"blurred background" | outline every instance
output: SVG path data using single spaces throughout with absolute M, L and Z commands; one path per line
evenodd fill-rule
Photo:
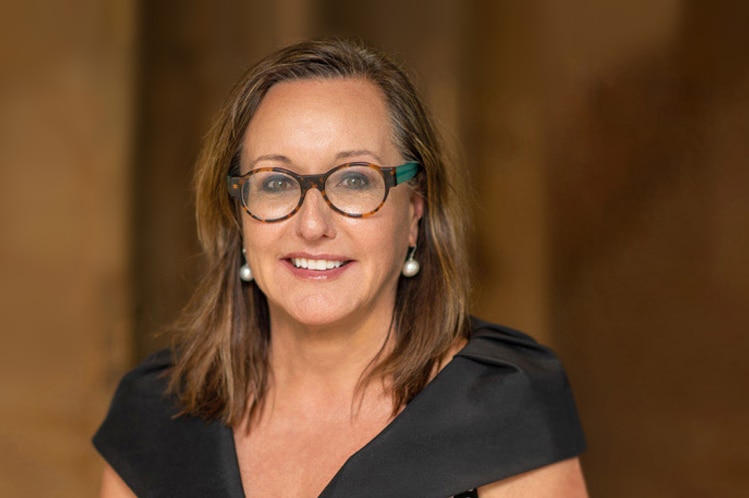
M 89 441 L 123 372 L 166 341 L 159 333 L 184 304 L 200 271 L 189 184 L 192 165 L 210 119 L 235 79 L 260 56 L 299 38 L 332 33 L 365 37 L 397 55 L 411 67 L 433 107 L 454 157 L 471 173 L 476 231 L 470 241 L 476 282 L 474 313 L 522 329 L 553 346 L 567 365 L 590 445 L 582 460 L 592 497 L 740 497 L 749 491 L 749 396 L 743 393 L 749 380 L 749 139 L 749 2 L 684 0 L 482 0 L 253 0 L 177 1 L 79 0 L 0 1 L 0 331 L 0 496 L 96 496 L 101 465 Z

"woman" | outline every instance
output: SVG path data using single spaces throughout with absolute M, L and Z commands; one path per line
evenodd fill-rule
M 123 379 L 108 415 L 93 442 L 107 461 L 101 496 L 360 496 L 446 497 L 456 495 L 477 496 L 586 496 L 577 456 L 585 446 L 564 373 L 553 354 L 518 332 L 470 319 L 466 307 L 468 269 L 464 245 L 463 172 L 445 162 L 433 123 L 407 76 L 388 57 L 357 42 L 335 39 L 301 43 L 278 51 L 251 68 L 233 90 L 207 138 L 196 174 L 198 230 L 209 264 L 207 275 L 181 320 L 173 349 L 153 356 Z

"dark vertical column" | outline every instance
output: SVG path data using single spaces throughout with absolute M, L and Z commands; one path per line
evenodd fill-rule
M 548 289 L 547 220 L 544 174 L 546 168 L 544 125 L 545 114 L 539 41 L 543 30 L 540 2 L 477 2 L 469 2 L 470 27 L 466 32 L 467 38 L 462 67 L 466 80 L 464 102 L 464 130 L 466 156 L 476 193 L 475 211 L 476 229 L 474 248 L 475 274 L 477 278 L 476 313 L 493 320 L 520 328 L 547 343 L 550 339 L 548 323 Z

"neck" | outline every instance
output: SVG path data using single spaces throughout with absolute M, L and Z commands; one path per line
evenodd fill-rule
M 328 399 L 344 397 L 350 401 L 362 376 L 377 363 L 378 355 L 385 354 L 392 345 L 391 315 L 382 315 L 385 319 L 368 318 L 357 322 L 351 321 L 330 326 L 312 326 L 299 323 L 271 315 L 271 325 L 270 363 L 272 378 L 272 389 L 276 395 L 304 393 L 306 397 Z

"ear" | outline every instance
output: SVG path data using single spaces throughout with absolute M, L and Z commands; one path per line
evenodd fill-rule
M 410 213 L 409 240 L 409 246 L 416 246 L 418 240 L 419 222 L 423 215 L 425 204 L 424 198 L 418 191 L 414 190 L 411 196 L 409 209 Z

